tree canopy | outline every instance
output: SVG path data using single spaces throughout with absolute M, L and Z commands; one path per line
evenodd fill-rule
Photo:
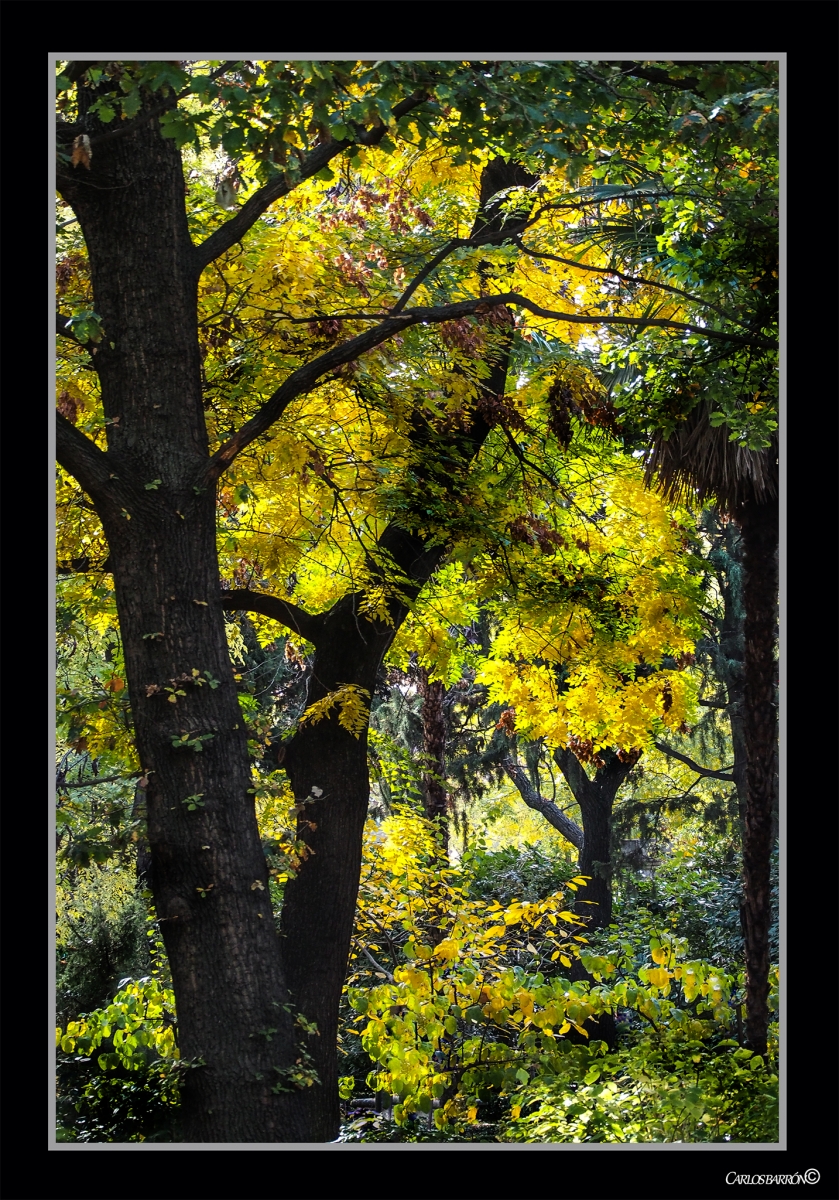
M 769 1035 L 772 807 L 776 806 L 774 680 L 777 519 L 777 62 L 100 62 L 61 63 L 57 81 L 57 336 L 60 852 L 75 872 L 133 852 L 159 931 L 157 981 L 109 996 L 135 1037 L 127 1060 L 115 1040 L 103 1069 L 135 1070 L 139 1044 L 171 1060 L 167 1019 L 146 1037 L 139 1012 L 156 1019 L 176 1003 L 181 1074 L 163 1071 L 161 1104 L 180 1096 L 185 1141 L 333 1141 L 348 1093 L 337 1061 L 347 1003 L 370 1019 L 362 1040 L 383 1089 L 401 1096 L 397 1120 L 439 1110 L 440 1124 L 472 1121 L 487 1096 L 582 1069 L 586 1087 L 626 1066 L 608 1021 L 622 1008 L 667 1021 L 674 1055 L 706 1009 L 718 1023 L 736 982 L 659 934 L 647 967 L 614 948 L 592 956 L 574 929 L 608 925 L 614 799 L 642 757 L 664 753 L 695 767 L 693 731 L 702 718 L 701 649 L 714 582 L 702 505 L 743 531 L 744 667 L 732 742 L 743 832 L 747 1006 L 746 1057 L 766 1055 Z M 464 794 L 507 780 L 595 865 L 563 881 L 594 898 L 567 911 L 561 892 L 510 908 L 495 931 L 481 923 L 470 864 L 441 866 L 434 831 L 447 823 L 457 741 Z M 369 821 L 371 766 L 375 791 L 425 806 L 425 816 L 391 813 L 383 867 Z M 98 1048 L 116 1016 L 82 1017 L 76 1007 L 61 1031 L 62 1052 Z M 377 955 L 369 921 L 387 930 L 394 958 L 372 992 L 353 975 L 355 959 Z M 579 826 L 541 796 L 553 761 L 579 807 Z M 600 1018 L 605 1060 L 554 1053 L 571 1028 L 587 1039 Z M 515 1067 L 486 1082 L 484 1017 L 504 1027 L 486 1063 L 504 1060 L 516 1035 Z M 557 946 L 529 976 L 520 973 L 537 931 Z M 742 1057 L 728 1056 L 722 1077 L 737 1091 Z M 391 1018 L 403 1002 L 425 1025 Z M 598 1091 L 596 1124 L 615 1121 Z

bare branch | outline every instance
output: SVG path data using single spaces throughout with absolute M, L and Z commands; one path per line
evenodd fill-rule
M 724 771 L 732 769 L 712 770 L 701 766 L 688 756 L 681 753 L 664 743 L 656 741 L 654 744 L 656 748 L 667 756 L 681 761 L 700 776 L 719 779 L 728 782 L 735 782 L 733 775 L 727 774 Z
M 323 623 L 323 616 L 310 614 L 297 606 L 285 600 L 265 594 L 244 589 L 240 590 L 222 591 L 220 599 L 221 607 L 227 611 L 250 611 L 257 612 L 274 620 L 297 633 L 308 641 L 317 643 Z
M 582 849 L 584 836 L 583 830 L 572 819 L 568 818 L 556 804 L 541 797 L 531 783 L 521 766 L 509 757 L 502 762 L 503 769 L 516 787 L 527 806 L 538 812 L 571 843 L 578 849 Z
M 365 947 L 362 947 L 362 952 L 372 964 L 374 968 L 386 977 L 390 983 L 394 983 L 395 981 L 394 975 L 385 968 L 385 967 L 378 963 Z
M 679 80 L 672 79 L 666 70 L 655 67 L 645 67 L 641 63 L 631 62 L 606 63 L 606 65 L 619 66 L 622 75 L 631 76 L 642 79 L 648 82 L 660 84 L 679 90 L 696 92 L 702 82 L 696 77 L 689 77 Z M 707 67 L 714 64 L 706 62 L 686 62 L 673 63 L 676 68 L 687 66 L 698 66 Z
M 71 788 L 84 788 L 91 787 L 101 784 L 121 781 L 126 782 L 140 778 L 143 773 L 139 771 L 128 775 L 123 775 L 117 774 L 101 777 L 79 782 L 56 781 L 56 789 L 60 791 Z
M 288 179 L 285 174 L 279 174 L 250 197 L 236 215 L 213 232 L 205 241 L 194 249 L 194 262 L 197 277 L 207 265 L 240 240 L 267 208 L 302 182 L 318 173 L 335 157 L 354 145 L 371 146 L 378 144 L 388 131 L 388 126 L 381 124 L 360 132 L 355 139 L 329 142 L 319 145 L 305 159 L 295 179 Z M 395 106 L 392 111 L 397 120 L 427 100 L 429 94 L 419 90 Z
M 95 501 L 113 501 L 115 497 L 114 477 L 107 454 L 59 412 L 56 412 L 56 457 L 61 466 L 76 479 L 83 489 Z

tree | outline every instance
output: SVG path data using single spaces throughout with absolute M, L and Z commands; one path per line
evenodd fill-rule
M 530 294 L 503 290 L 531 212 L 533 175 L 558 156 L 583 169 L 588 147 L 578 130 L 611 104 L 610 87 L 567 64 L 522 69 L 519 64 L 140 64 L 68 63 L 59 79 L 59 190 L 82 234 L 57 270 L 63 307 L 56 330 L 69 344 L 57 418 L 59 462 L 78 487 L 61 480 L 75 522 L 61 531 L 71 569 L 106 568 L 113 577 L 136 748 L 146 793 L 155 903 L 172 969 L 184 1058 L 201 1062 L 184 1087 L 184 1136 L 193 1141 L 328 1140 L 336 1135 L 338 1109 L 334 1038 L 356 893 L 367 799 L 366 706 L 382 657 L 458 527 L 441 514 L 463 513 L 470 465 L 505 412 L 505 379 L 514 326 L 511 306 L 577 328 L 612 323 L 668 330 L 725 345 L 763 345 L 763 335 L 679 320 L 677 304 L 655 316 L 631 308 L 648 294 L 642 284 L 620 314 L 545 307 L 551 291 L 535 279 Z M 344 540 L 354 554 L 350 584 L 316 615 L 290 600 L 241 587 L 220 596 L 217 521 L 232 541 L 231 513 L 249 494 L 236 470 L 267 471 L 266 444 L 300 399 L 337 372 L 350 380 L 361 358 L 388 344 L 416 364 L 438 325 L 454 344 L 468 342 L 472 316 L 483 345 L 479 356 L 460 345 L 459 370 L 448 369 L 442 404 L 422 396 L 398 412 L 400 484 L 380 508 L 367 507 L 365 535 Z M 388 270 L 371 306 L 370 268 L 342 253 L 324 283 L 344 289 L 349 303 L 336 313 L 311 284 L 318 256 L 298 243 L 280 278 L 265 253 L 278 255 L 278 228 L 268 210 L 318 176 L 331 183 L 330 161 L 342 158 L 357 172 L 372 147 L 391 155 L 397 141 L 484 165 L 470 235 L 462 236 L 455 214 L 445 243 L 423 241 L 421 210 L 415 210 L 399 271 Z M 284 760 L 299 806 L 299 833 L 312 852 L 284 896 L 282 942 L 275 936 L 267 897 L 268 873 L 254 815 L 248 739 L 228 650 L 222 608 L 267 615 L 316 647 L 305 713 Z M 208 202 L 207 153 L 221 146 L 228 157 L 214 179 L 216 202 L 226 210 L 249 198 L 223 223 L 186 199 L 185 160 L 192 154 L 199 201 Z M 325 461 L 309 452 L 309 468 L 340 510 L 343 497 Z M 380 374 L 378 394 L 355 409 L 360 425 L 389 392 Z M 566 187 L 557 175 L 537 216 L 553 213 L 550 191 Z M 409 229 L 393 197 L 391 230 Z

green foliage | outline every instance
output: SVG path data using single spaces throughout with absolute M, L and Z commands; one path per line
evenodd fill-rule
M 92 1142 L 172 1142 L 180 1140 L 178 1117 L 182 1068 L 175 1062 L 160 1062 L 138 1070 L 131 1070 L 119 1064 L 104 1073 L 93 1058 L 59 1055 L 57 1066 L 57 1141 Z
M 106 1002 L 116 989 L 120 979 L 127 976 L 141 976 L 151 971 L 155 963 L 154 929 L 149 919 L 146 901 L 136 888 L 133 870 L 110 864 L 102 867 L 93 866 L 67 875 L 58 883 L 56 897 L 57 919 L 57 1015 L 62 1024 Z
M 174 1140 L 180 1077 L 190 1064 L 181 1064 L 177 1046 L 174 993 L 149 976 L 135 981 L 124 979 L 119 990 L 107 1006 L 87 1012 L 56 1031 L 58 1054 L 58 1138 L 64 1142 Z
M 778 1141 L 778 1084 L 776 1047 L 766 1060 L 699 1021 L 653 1029 L 648 1028 L 633 1037 L 616 1053 L 607 1053 L 602 1043 L 595 1052 L 581 1046 L 558 1059 L 564 1068 L 524 1087 L 515 1099 L 514 1116 L 498 1140 L 513 1142 L 682 1142 L 774 1143 Z
M 471 876 L 469 884 L 470 895 L 486 900 L 496 900 L 505 905 L 518 898 L 528 901 L 540 900 L 563 888 L 576 874 L 576 869 L 570 860 L 550 855 L 541 845 L 526 843 L 520 846 L 508 846 L 493 852 L 481 848 L 480 844 L 471 847 L 464 857 L 464 865 L 468 865 Z
M 594 937 L 593 944 L 607 946 L 615 938 L 623 941 L 642 938 L 661 928 L 686 941 L 688 953 L 726 969 L 741 968 L 743 961 L 743 935 L 740 916 L 742 885 L 739 855 L 733 846 L 701 837 L 694 820 L 644 879 L 636 877 L 616 890 L 615 923 L 610 930 L 600 930 Z M 776 843 L 771 862 L 771 891 L 770 962 L 778 962 L 778 848 Z

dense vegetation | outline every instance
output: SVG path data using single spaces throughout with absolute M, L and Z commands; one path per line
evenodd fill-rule
M 80 1141 L 302 1142 L 306 1141 L 777 1141 L 777 63 L 119 63 L 65 62 L 58 76 L 57 363 L 58 484 L 57 1014 L 59 1139 Z

